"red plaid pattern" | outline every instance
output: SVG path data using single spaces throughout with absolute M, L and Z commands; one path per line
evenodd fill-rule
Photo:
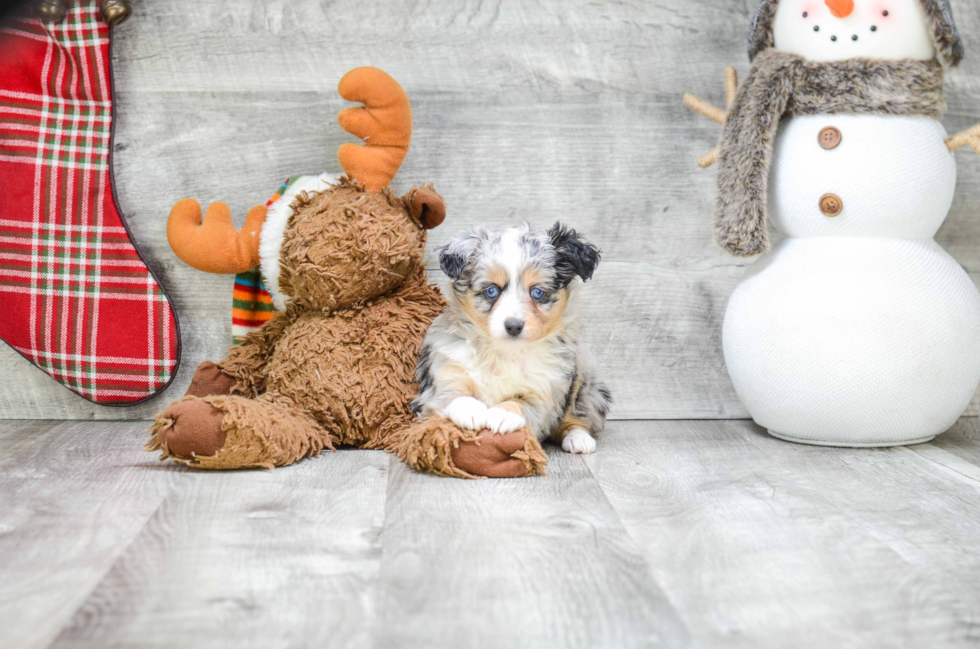
M 102 21 L 95 0 L 74 2 L 65 21 L 48 25 L 32 17 L 12 21 L 0 30 L 0 263 L 0 337 L 45 372 L 81 396 L 101 404 L 130 405 L 150 397 L 168 385 L 179 360 L 179 336 L 172 306 L 135 248 L 116 207 L 111 183 L 112 95 L 110 72 L 109 27 Z

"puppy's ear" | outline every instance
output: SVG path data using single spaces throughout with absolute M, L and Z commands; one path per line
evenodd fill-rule
M 469 258 L 476 248 L 480 238 L 478 232 L 468 231 L 457 235 L 447 244 L 437 249 L 440 267 L 447 276 L 454 280 L 459 279 L 469 262 Z
M 557 221 L 548 232 L 557 254 L 557 274 L 562 287 L 567 286 L 577 275 L 586 281 L 591 278 L 601 258 L 601 254 L 597 247 L 589 243 L 576 232 Z

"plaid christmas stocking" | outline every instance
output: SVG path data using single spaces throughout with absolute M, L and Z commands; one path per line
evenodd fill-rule
M 0 217 L 0 337 L 45 373 L 86 399 L 105 405 L 133 405 L 164 389 L 174 376 L 180 355 L 178 324 L 171 304 L 134 245 L 115 203 L 111 166 L 113 102 L 110 63 L 110 29 L 102 20 L 96 0 L 74 2 L 61 23 L 44 23 L 27 14 L 0 27 L 0 185 L 3 189 Z

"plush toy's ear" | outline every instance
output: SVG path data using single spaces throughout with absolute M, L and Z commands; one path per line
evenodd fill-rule
M 601 254 L 597 247 L 584 240 L 575 230 L 568 228 L 557 221 L 548 233 L 557 253 L 557 274 L 562 287 L 567 286 L 577 275 L 585 281 L 590 279 L 601 258 Z
M 446 217 L 446 208 L 444 200 L 431 184 L 419 187 L 413 187 L 404 198 L 414 218 L 426 229 L 433 229 L 443 223 Z
M 453 280 L 459 279 L 469 262 L 469 258 L 475 250 L 481 238 L 481 231 L 471 230 L 459 234 L 448 243 L 437 250 L 440 266 L 444 273 Z

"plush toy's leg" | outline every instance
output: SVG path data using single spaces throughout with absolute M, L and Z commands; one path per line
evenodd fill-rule
M 287 466 L 303 458 L 316 456 L 325 448 L 333 450 L 334 440 L 311 416 L 273 395 L 265 394 L 254 400 L 235 395 L 199 397 L 189 396 L 173 403 L 157 417 L 150 430 L 151 438 L 144 448 L 149 451 L 161 450 L 161 459 L 170 458 L 196 468 L 213 469 L 228 469 Z
M 415 469 L 445 476 L 472 479 L 481 477 L 512 478 L 546 474 L 547 457 L 533 433 L 527 428 L 508 434 L 494 434 L 487 430 L 478 433 L 461 429 L 449 420 L 442 417 L 431 417 L 414 423 L 408 428 L 400 432 L 392 441 L 392 451 Z
M 236 379 L 226 374 L 214 363 L 210 361 L 204 361 L 197 368 L 185 396 L 193 396 L 201 398 L 209 396 L 220 396 L 229 395 L 237 385 Z

